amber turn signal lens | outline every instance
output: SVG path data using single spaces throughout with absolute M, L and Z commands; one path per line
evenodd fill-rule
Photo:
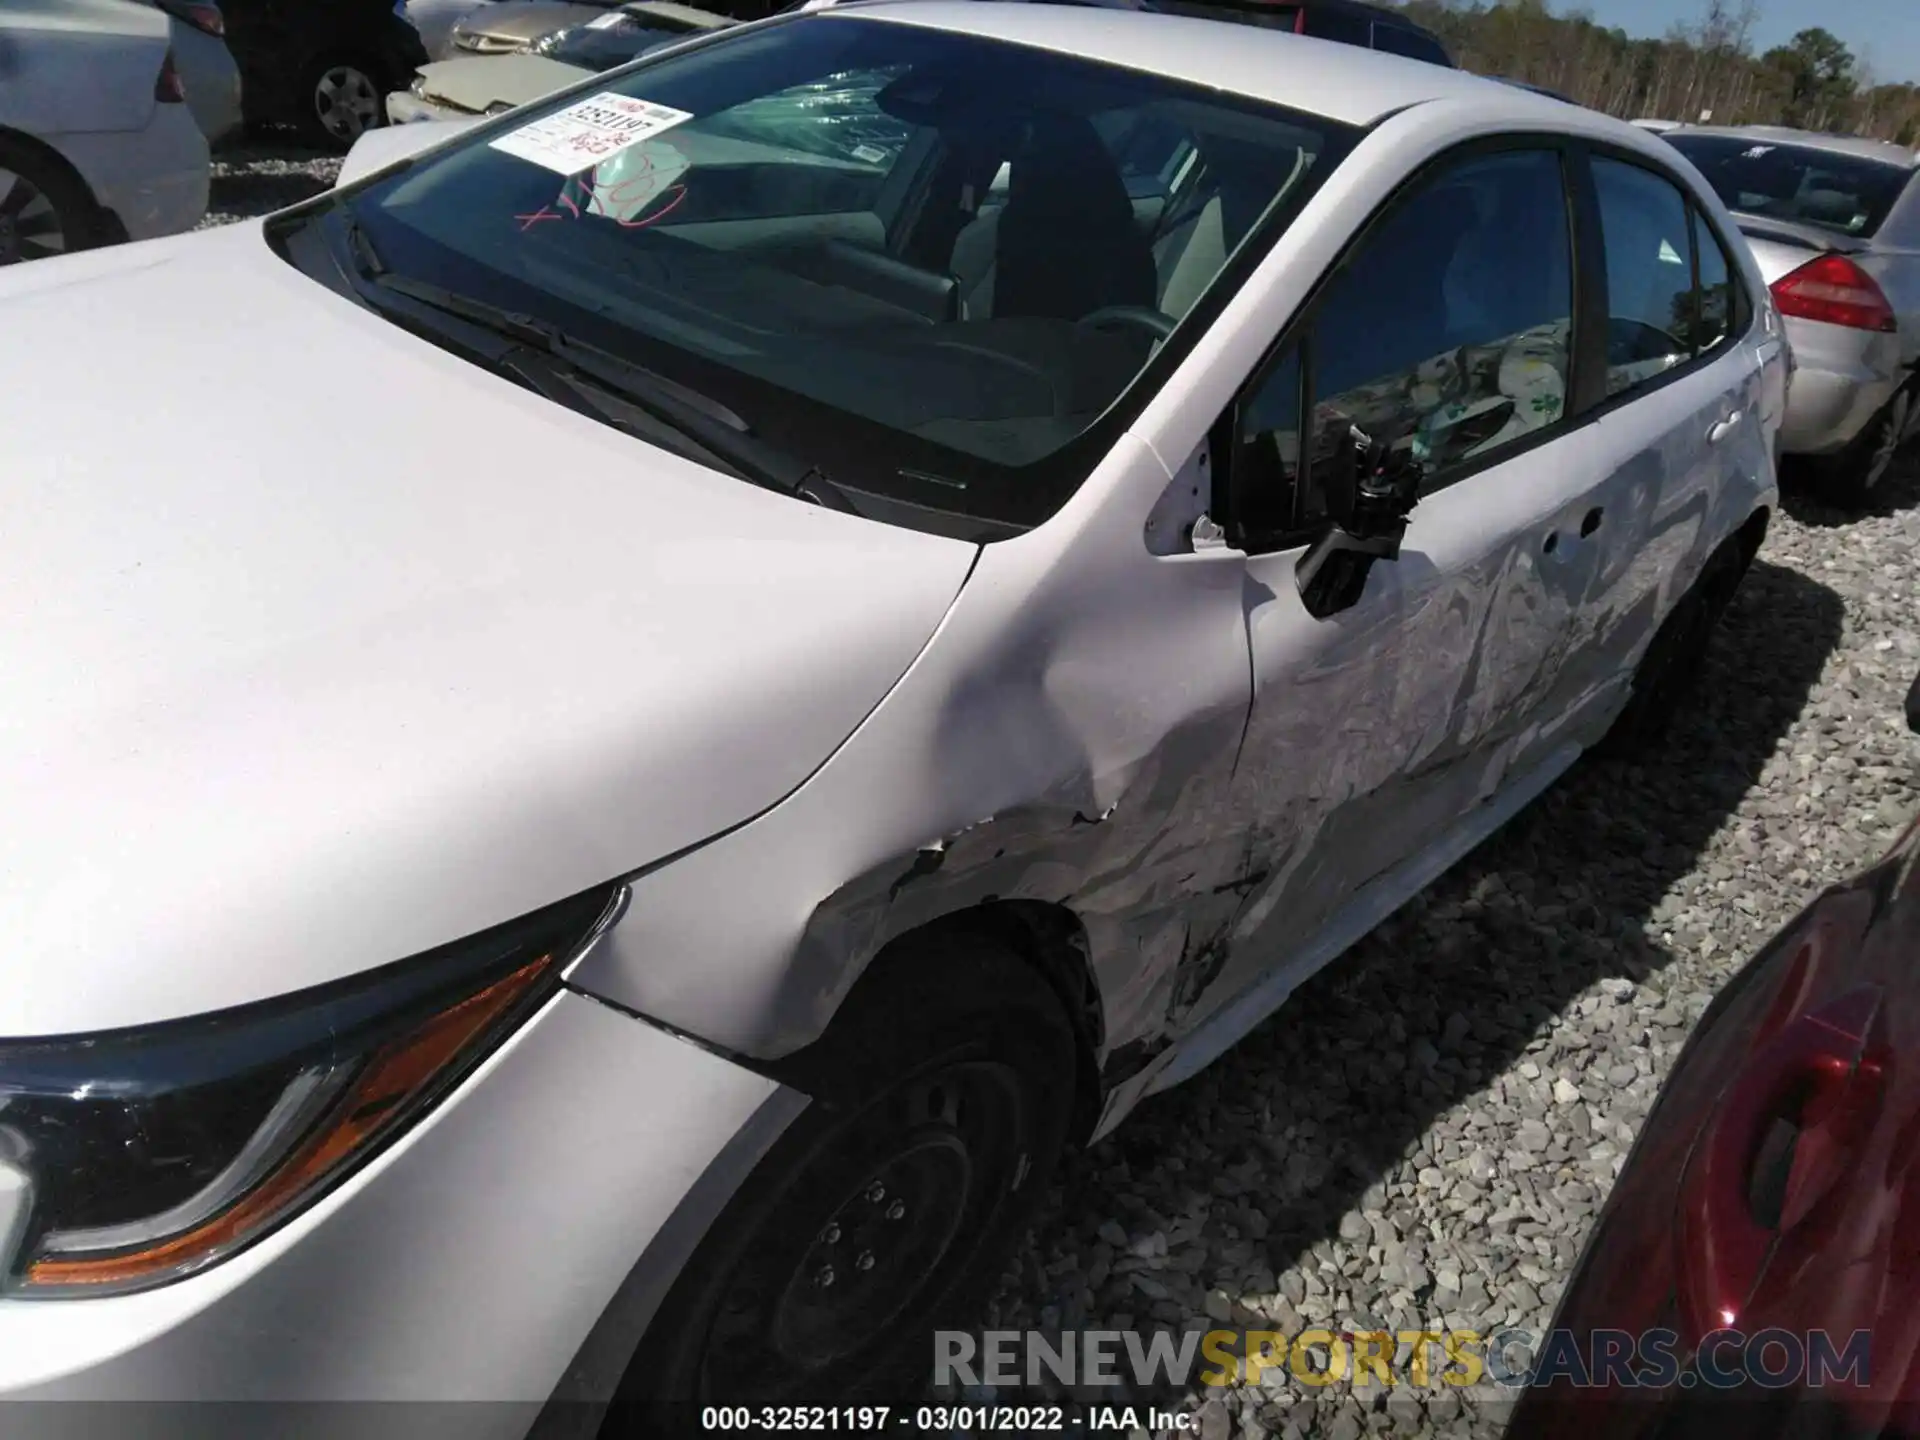
M 43 1258 L 32 1263 L 25 1272 L 29 1285 L 54 1286 L 119 1285 L 189 1266 L 209 1253 L 226 1251 L 263 1229 L 342 1164 L 374 1142 L 436 1084 L 550 970 L 554 956 L 540 957 L 438 1014 L 373 1053 L 343 1095 L 306 1141 L 298 1145 L 278 1168 L 230 1208 L 193 1229 L 141 1249 L 115 1255 L 80 1258 Z

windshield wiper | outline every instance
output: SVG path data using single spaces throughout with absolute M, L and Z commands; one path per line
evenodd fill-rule
M 346 240 L 361 275 L 368 283 L 465 322 L 512 343 L 490 360 L 550 399 L 656 444 L 664 430 L 695 458 L 761 486 L 848 513 L 859 513 L 843 491 L 816 466 L 800 460 L 754 433 L 744 419 L 719 402 L 573 336 L 552 322 L 391 271 L 353 217 L 343 214 Z

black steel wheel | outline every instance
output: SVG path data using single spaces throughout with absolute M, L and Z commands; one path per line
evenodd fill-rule
M 720 1216 L 680 1275 L 623 1380 L 607 1434 L 664 1434 L 702 1405 L 846 1404 L 863 1397 L 900 1403 L 931 1378 L 934 1329 L 971 1324 L 1050 1176 L 1073 1110 L 1076 1042 L 1060 1001 L 1029 965 L 989 938 L 948 936 L 897 959 L 873 985 L 855 988 L 826 1042 L 858 1103 L 814 1103 L 789 1127 Z

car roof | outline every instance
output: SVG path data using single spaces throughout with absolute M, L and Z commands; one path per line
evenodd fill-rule
M 1862 137 L 1828 134 L 1774 126 L 1711 126 L 1687 125 L 1676 131 L 1674 135 L 1699 135 L 1772 142 L 1783 145 L 1792 145 L 1914 168 L 1920 159 L 1912 149 L 1891 142 Z
M 854 0 L 814 12 L 813 19 L 870 18 L 971 34 L 1071 54 L 1120 67 L 1157 74 L 1361 127 L 1414 104 L 1443 98 L 1498 99 L 1503 108 L 1535 107 L 1542 123 L 1558 129 L 1570 112 L 1568 106 L 1456 70 L 1348 44 L 1190 16 L 1055 4 L 983 4 L 976 0 Z

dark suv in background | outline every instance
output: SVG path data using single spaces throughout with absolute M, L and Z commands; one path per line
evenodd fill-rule
M 395 12 L 394 0 L 221 0 L 228 46 L 242 73 L 245 117 L 250 125 L 289 124 L 297 126 L 310 143 L 345 151 L 364 130 L 384 122 L 383 100 L 388 90 L 403 89 L 428 56 L 413 25 Z
M 1153 8 L 1206 18 L 1229 19 L 1396 54 L 1452 68 L 1455 64 L 1439 38 L 1395 9 L 1354 0 L 1156 0 Z

